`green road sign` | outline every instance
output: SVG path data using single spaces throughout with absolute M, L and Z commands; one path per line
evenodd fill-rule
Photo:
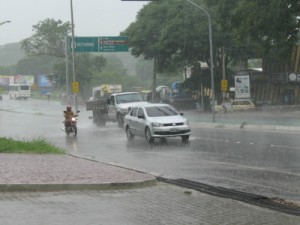
M 75 52 L 97 52 L 98 50 L 98 38 L 96 37 L 76 37 L 74 38 L 75 46 Z M 71 50 L 72 48 L 72 38 L 70 42 L 71 46 Z
M 127 52 L 128 50 L 128 37 L 124 36 L 118 36 L 116 37 L 99 37 L 99 52 Z
M 106 36 L 102 37 L 74 37 L 75 47 L 75 52 L 128 52 L 128 37 L 124 36 L 114 36 L 116 37 L 109 36 Z M 70 37 L 70 49 L 72 49 L 72 40 Z

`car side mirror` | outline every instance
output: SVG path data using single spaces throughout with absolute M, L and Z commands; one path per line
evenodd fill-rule
M 185 114 L 182 112 L 179 114 L 182 116 Z

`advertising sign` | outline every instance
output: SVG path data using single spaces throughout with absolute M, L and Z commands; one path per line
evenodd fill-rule
M 52 85 L 51 81 L 49 80 L 47 75 L 39 75 L 38 78 L 38 86 L 41 87 L 51 87 Z
M 32 85 L 34 82 L 34 76 L 22 75 L 15 75 L 14 78 L 14 84 L 25 84 Z
M 8 84 L 13 84 L 14 82 L 14 77 L 12 76 L 0 75 L 0 86 L 4 86 L 6 87 L 10 85 Z
M 245 75 L 241 76 L 235 76 L 235 98 L 250 98 L 250 79 L 249 75 Z

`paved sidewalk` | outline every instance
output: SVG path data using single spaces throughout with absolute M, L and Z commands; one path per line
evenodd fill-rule
M 90 160 L 68 155 L 54 155 L 44 154 L 40 155 L 36 154 L 0 154 L 0 191 L 53 191 L 64 190 L 101 189 L 131 187 L 153 185 L 157 182 L 154 176 L 126 169 L 121 168 Z
M 176 225 L 222 224 L 281 225 L 299 225 L 300 218 L 298 217 L 262 208 L 230 199 L 220 198 L 168 184 L 157 182 L 154 176 L 90 160 L 67 155 L 39 155 L 17 154 L 0 154 L 0 202 L 0 225 L 39 225 L 43 224 L 52 225 L 62 224 L 67 225 L 94 225 L 98 224 L 109 225 L 163 225 L 167 224 Z

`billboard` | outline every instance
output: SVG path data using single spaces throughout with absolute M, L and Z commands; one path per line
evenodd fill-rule
M 240 76 L 235 76 L 235 98 L 250 98 L 250 79 L 249 75 L 244 75 Z
M 14 83 L 14 76 L 0 75 L 0 86 L 6 86 L 4 87 L 10 86 L 8 85 Z
M 47 75 L 39 75 L 38 78 L 38 86 L 41 87 L 50 87 L 52 86 L 52 82 L 49 80 Z
M 12 83 L 17 84 L 26 84 L 30 85 L 34 84 L 34 76 L 20 75 L 15 75 L 14 78 L 14 82 Z

